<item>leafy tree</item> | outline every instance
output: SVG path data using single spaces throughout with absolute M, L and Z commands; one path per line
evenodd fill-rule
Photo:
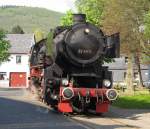
M 143 59 L 144 63 L 146 63 L 150 64 L 150 10 L 145 16 L 144 22 L 145 20 L 144 25 L 144 35 L 146 39 L 146 43 L 144 47 L 143 53 L 144 57 L 144 61 Z
M 87 20 L 87 22 L 93 23 L 95 25 L 100 26 L 101 24 L 101 19 L 103 12 L 105 1 L 106 0 L 76 0 L 75 3 L 79 13 L 83 13 L 86 14 Z M 61 25 L 68 26 L 68 25 L 72 25 L 73 19 L 72 21 L 72 17 L 73 11 L 71 10 L 69 10 L 64 17 L 62 17 L 61 21 Z
M 95 25 L 100 26 L 101 24 L 102 16 L 104 8 L 105 2 L 105 0 L 76 0 L 76 3 L 75 1 L 78 11 L 82 13 L 85 13 L 87 17 L 87 21 L 93 23 Z
M 4 32 L 5 34 L 9 34 L 9 31 L 2 28 L 0 28 L 0 31 Z
M 148 40 L 150 37 L 150 10 L 145 16 L 144 23 L 145 26 L 144 31 L 145 36 Z
M 68 11 L 67 11 L 65 15 L 61 18 L 61 25 L 64 26 L 68 26 L 72 25 L 73 21 L 73 14 L 72 16 L 73 12 L 74 11 L 70 10 Z
M 15 25 L 12 29 L 12 32 L 10 33 L 15 34 L 24 34 L 24 32 L 22 28 L 18 25 L 16 27 Z
M 44 34 L 42 30 L 40 29 L 35 29 L 34 34 L 36 43 L 43 39 L 44 39 Z
M 139 30 L 140 26 L 142 26 L 144 22 L 144 16 L 150 8 L 150 1 L 148 0 L 110 0 L 108 1 L 107 2 L 104 11 L 103 23 L 103 28 L 106 33 L 109 34 L 116 32 L 120 32 L 121 36 L 121 49 L 122 53 L 124 53 L 129 56 L 128 72 L 127 74 L 130 81 L 129 80 L 128 86 L 131 87 L 132 85 L 132 79 L 133 71 L 131 70 L 132 64 L 132 58 L 135 58 L 136 60 L 136 64 L 137 64 L 140 77 L 140 82 L 142 86 L 142 80 L 140 68 L 140 59 L 139 59 L 142 52 L 143 46 L 145 46 L 144 42 L 144 38 L 143 33 L 142 34 Z
M 0 30 L 0 63 L 4 61 L 7 61 L 9 56 L 8 50 L 10 47 L 10 46 L 9 42 L 5 39 L 6 37 L 5 32 L 2 30 Z
M 53 30 L 52 30 L 48 33 L 46 45 L 47 47 L 47 54 L 48 56 L 52 56 L 53 48 L 52 43 L 53 45 Z

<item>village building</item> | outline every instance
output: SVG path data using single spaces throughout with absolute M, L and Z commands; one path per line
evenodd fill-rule
M 7 34 L 6 38 L 10 43 L 11 47 L 9 50 L 10 55 L 9 60 L 9 61 L 4 62 L 0 64 L 0 87 L 13 87 L 11 88 L 18 87 L 24 87 L 24 88 L 28 87 L 28 83 L 29 69 L 29 54 L 31 47 L 35 42 L 34 41 L 34 35 L 32 34 Z
M 107 63 L 104 65 L 108 66 L 110 71 L 112 71 L 113 79 L 113 83 L 116 85 L 125 86 L 126 84 L 126 82 L 125 81 L 127 76 L 128 58 L 123 56 L 119 58 L 116 58 L 114 59 L 115 61 L 111 63 L 107 64 Z M 146 84 L 146 86 L 148 82 L 150 85 L 150 65 L 142 65 L 141 63 L 140 67 L 141 65 L 141 72 L 142 76 L 143 84 Z M 134 84 L 139 82 L 140 80 L 140 79 L 139 75 L 138 70 L 135 63 L 134 62 L 133 60 L 133 73 L 132 78 L 133 76 L 133 82 Z

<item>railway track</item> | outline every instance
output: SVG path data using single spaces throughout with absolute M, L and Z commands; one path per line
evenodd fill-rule
M 139 128 L 128 124 L 121 121 L 117 119 L 111 117 L 105 116 L 104 115 L 100 116 L 88 115 L 90 116 L 82 115 L 64 115 L 66 118 L 72 121 L 77 122 L 77 123 L 82 125 L 87 129 L 116 129 L 114 128 L 121 129 L 139 129 Z

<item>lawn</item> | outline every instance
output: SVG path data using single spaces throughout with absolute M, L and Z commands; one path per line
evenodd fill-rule
M 117 107 L 131 109 L 150 109 L 150 95 L 135 95 L 133 96 L 120 96 L 112 105 Z

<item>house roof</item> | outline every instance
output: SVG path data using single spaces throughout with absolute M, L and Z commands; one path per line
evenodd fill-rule
M 126 70 L 128 66 L 126 62 L 125 64 L 125 57 L 120 57 L 122 58 L 116 58 L 115 57 L 114 62 L 110 63 L 105 63 L 104 66 L 108 66 L 110 70 Z M 146 69 L 150 69 L 150 65 L 142 65 L 141 63 L 141 69 L 144 69 L 142 70 Z M 136 63 L 133 63 L 134 69 L 137 69 L 136 65 L 134 64 Z
M 115 57 L 114 62 L 110 63 L 105 63 L 104 66 L 108 66 L 110 70 L 111 69 L 126 69 L 127 67 L 126 62 L 125 64 L 125 59 L 123 58 L 116 58 Z
M 31 46 L 35 43 L 34 38 L 34 34 L 7 34 L 6 37 L 6 39 L 10 42 L 11 46 L 10 50 L 9 48 L 9 53 L 13 53 L 17 54 L 18 52 L 18 54 L 21 53 L 29 53 Z

